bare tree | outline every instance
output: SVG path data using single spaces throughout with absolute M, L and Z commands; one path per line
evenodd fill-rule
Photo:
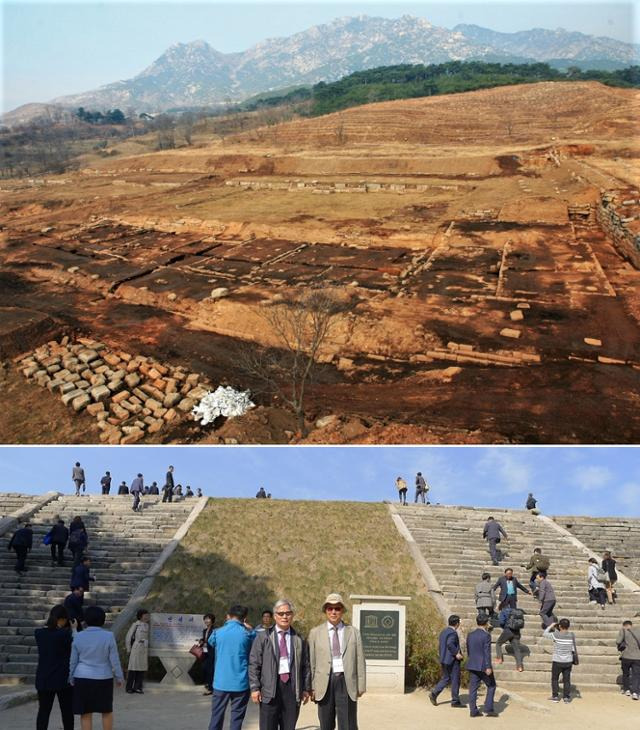
M 180 131 L 187 145 L 191 146 L 192 142 L 192 136 L 196 118 L 192 112 L 185 112 L 180 117 Z
M 173 118 L 166 114 L 160 114 L 154 120 L 154 126 L 157 132 L 157 150 L 173 149 L 175 146 L 175 142 L 174 129 L 175 127 Z
M 261 314 L 278 341 L 279 348 L 262 349 L 245 347 L 240 354 L 240 365 L 247 374 L 263 382 L 267 390 L 279 396 L 295 415 L 300 433 L 306 436 L 305 411 L 305 400 L 309 386 L 316 372 L 322 350 L 339 315 L 351 309 L 353 300 L 338 297 L 335 292 L 324 288 L 309 290 L 300 297 L 271 304 L 262 310 Z

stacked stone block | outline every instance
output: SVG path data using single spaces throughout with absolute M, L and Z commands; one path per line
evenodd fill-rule
M 151 358 L 110 348 L 105 344 L 92 339 L 80 338 L 73 342 L 66 336 L 59 341 L 51 341 L 17 360 L 18 367 L 26 378 L 60 396 L 63 403 L 77 412 L 85 411 L 96 419 L 102 441 L 112 444 L 129 444 L 142 440 L 146 434 L 156 433 L 190 417 L 191 409 L 211 388 L 198 373 L 188 373 L 182 366 L 174 367 Z
M 596 219 L 604 231 L 612 240 L 614 245 L 621 255 L 630 261 L 636 268 L 640 269 L 640 191 L 629 189 L 618 191 L 603 191 L 596 212 Z

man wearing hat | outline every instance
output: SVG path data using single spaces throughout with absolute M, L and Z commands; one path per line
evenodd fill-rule
M 344 603 L 340 594 L 332 593 L 327 596 L 323 605 L 323 610 L 327 620 L 311 630 L 308 640 L 310 651 L 312 697 L 317 704 L 320 730 L 334 730 L 337 721 L 338 730 L 357 730 L 357 700 L 366 690 L 366 666 L 360 632 L 354 627 L 346 624 L 342 621 L 345 610 Z

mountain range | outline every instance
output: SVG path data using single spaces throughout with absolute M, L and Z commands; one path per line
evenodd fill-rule
M 389 19 L 365 16 L 339 18 L 327 24 L 315 26 L 289 37 L 268 39 L 240 53 L 220 53 L 203 40 L 173 45 L 148 67 L 131 79 L 118 81 L 87 92 L 59 97 L 49 103 L 63 107 L 97 109 L 117 108 L 139 112 L 156 112 L 174 108 L 217 106 L 240 101 L 261 92 L 338 79 L 353 72 L 387 65 L 440 63 L 453 60 L 478 60 L 520 63 L 542 61 L 558 66 L 578 65 L 583 68 L 620 69 L 640 61 L 640 46 L 604 37 L 597 37 L 561 29 L 553 30 L 537 29 L 512 33 L 503 33 L 473 25 L 458 25 L 452 29 L 436 26 L 421 18 L 406 15 L 396 19 Z M 20 108 L 4 116 L 5 124 Z

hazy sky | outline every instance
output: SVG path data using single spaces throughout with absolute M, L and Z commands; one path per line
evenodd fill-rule
M 234 447 L 71 447 L 0 447 L 0 491 L 42 493 L 51 490 L 72 494 L 71 469 L 77 459 L 84 466 L 89 490 L 99 494 L 99 479 L 108 468 L 116 485 L 124 478 L 128 484 L 139 470 L 144 474 L 146 484 L 154 480 L 162 485 L 168 464 L 174 465 L 176 482 L 202 488 L 208 496 L 253 497 L 261 485 L 276 498 L 309 499 L 342 499 L 372 501 L 397 498 L 394 479 L 401 474 L 409 484 L 412 499 L 415 473 L 421 470 L 431 487 L 431 501 L 449 504 L 523 509 L 528 491 L 534 492 L 546 514 L 564 514 L 640 516 L 640 447 Z
M 286 36 L 342 16 L 366 15 L 393 17 L 408 14 L 426 18 L 434 24 L 450 28 L 459 23 L 473 23 L 501 31 L 510 32 L 538 27 L 551 28 L 561 27 L 594 35 L 604 35 L 626 41 L 639 41 L 640 35 L 634 17 L 634 2 L 532 2 L 517 0 L 505 3 L 485 3 L 480 0 L 454 1 L 446 3 L 372 2 L 363 3 L 322 1 L 281 3 L 237 0 L 232 5 L 213 1 L 178 3 L 174 1 L 144 0 L 136 2 L 118 2 L 114 0 L 62 2 L 54 0 L 1 0 L 3 49 L 1 74 L 3 79 L 2 109 L 6 111 L 27 102 L 44 102 L 61 95 L 89 90 L 98 86 L 134 76 L 151 63 L 173 43 L 204 39 L 221 52 L 241 51 L 268 37 Z

